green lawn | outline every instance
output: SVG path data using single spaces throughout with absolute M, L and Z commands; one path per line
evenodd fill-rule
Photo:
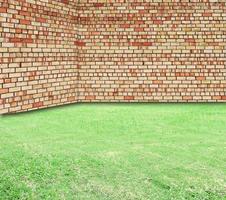
M 83 199 L 87 200 L 94 199 L 126 199 L 130 200 L 137 199 L 145 199 L 162 200 L 176 199 L 180 200 L 187 199 L 226 199 L 226 104 L 77 104 L 32 112 L 0 117 L 0 199 L 4 200 L 11 199 L 60 199 Z

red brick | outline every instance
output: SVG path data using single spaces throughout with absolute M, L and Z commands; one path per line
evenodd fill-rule
M 194 98 L 191 96 L 183 96 L 182 99 L 185 100 L 192 100 Z
M 162 25 L 163 23 L 163 21 L 161 20 L 154 20 L 153 23 L 157 25 Z
M 8 92 L 10 90 L 7 88 L 0 88 L 0 94 L 4 94 Z
M 22 29 L 18 28 L 15 29 L 15 30 L 17 34 L 20 33 L 22 33 Z
M 33 43 L 33 39 L 31 38 L 23 38 L 22 41 L 22 43 Z
M 177 24 L 173 24 L 172 27 L 173 30 L 177 28 L 179 26 Z
M 21 38 L 9 38 L 9 42 L 12 43 L 20 43 L 21 42 Z
M 43 106 L 43 102 L 36 102 L 32 104 L 32 107 L 35 108 L 42 107 Z
M 7 8 L 1 7 L 0 8 L 0 13 L 7 13 Z
M 200 76 L 196 77 L 196 80 L 202 81 L 206 79 L 204 76 Z
M 144 30 L 144 28 L 143 28 L 137 27 L 139 28 L 135 28 L 134 31 L 137 32 L 143 32 Z
M 206 12 L 201 15 L 204 17 L 212 17 L 212 13 L 208 12 Z
M 12 79 L 10 78 L 4 78 L 3 81 L 5 83 L 11 83 Z
M 78 40 L 79 41 L 76 41 L 73 43 L 77 46 L 85 46 L 87 44 L 85 42 Z
M 33 39 L 29 38 L 9 38 L 9 42 L 12 43 L 33 43 Z
M 155 80 L 154 79 L 153 84 L 162 84 L 164 82 L 161 80 Z
M 30 25 L 31 23 L 31 21 L 22 19 L 20 20 L 20 24 L 26 25 Z
M 6 102 L 5 101 L 4 99 L 0 99 L 0 105 L 2 105 Z
M 130 28 L 130 24 L 121 24 L 120 27 L 123 28 Z
M 87 100 L 95 100 L 97 98 L 95 96 L 91 95 L 87 96 L 84 98 Z
M 27 16 L 31 16 L 31 13 L 26 11 L 19 11 L 19 15 Z
M 143 41 L 142 46 L 152 46 L 152 43 L 150 42 L 144 42 Z
M 98 7 L 97 8 L 105 6 L 104 5 L 104 3 L 94 3 L 94 7 Z
M 46 23 L 46 19 L 44 18 L 38 17 L 40 18 L 36 18 L 36 21 L 42 23 Z
M 212 99 L 215 100 L 221 100 L 223 98 L 220 96 L 213 96 Z
M 69 0 L 61 0 L 61 2 L 65 4 L 69 4 Z
M 134 100 L 134 96 L 124 96 L 124 100 Z

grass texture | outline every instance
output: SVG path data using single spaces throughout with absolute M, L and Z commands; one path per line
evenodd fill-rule
M 87 200 L 98 199 L 126 200 L 141 199 L 165 200 L 174 199 L 182 200 L 197 199 L 203 200 L 226 199 L 226 104 L 122 104 L 82 104 L 65 106 L 37 111 L 0 117 L 0 199 L 4 200 L 11 199 L 47 199 L 51 200 L 58 199 L 83 199 Z

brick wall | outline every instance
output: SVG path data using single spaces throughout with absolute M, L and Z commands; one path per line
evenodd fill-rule
M 61 0 L 0 0 L 0 62 L 1 66 L 0 85 L 0 113 L 14 112 L 23 110 L 27 110 L 73 102 L 78 100 L 77 90 L 78 84 L 78 68 L 77 61 L 78 57 L 77 40 L 77 32 L 78 14 L 75 1 Z
M 24 0 L 14 1 L 2 0 L 0 4 L 0 61 L 1 65 L 0 90 L 0 109 L 2 113 L 21 111 L 75 102 L 117 102 L 121 101 L 132 102 L 226 102 L 226 3 L 222 1 L 189 1 L 185 0 L 176 2 L 172 0 L 164 1 L 155 0 L 151 1 L 141 0 L 126 1 L 122 0 L 105 1 L 101 0 L 94 1 L 88 0 L 77 1 L 73 0 Z
M 80 46 L 79 60 L 81 68 L 79 72 L 80 76 L 79 87 L 79 98 L 83 101 L 158 101 L 162 102 L 193 101 L 205 102 L 210 101 L 221 101 L 226 99 L 226 15 L 226 5 L 225 1 L 204 1 L 190 1 L 186 0 L 180 1 L 163 1 L 156 0 L 148 1 L 144 0 L 118 1 L 99 1 L 101 3 L 93 3 L 98 1 L 84 0 L 79 4 L 80 26 L 80 31 L 81 39 L 84 44 Z

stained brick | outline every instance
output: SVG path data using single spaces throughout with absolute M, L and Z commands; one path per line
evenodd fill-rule
M 83 41 L 78 40 L 74 42 L 75 45 L 80 46 L 85 46 L 87 44 Z

